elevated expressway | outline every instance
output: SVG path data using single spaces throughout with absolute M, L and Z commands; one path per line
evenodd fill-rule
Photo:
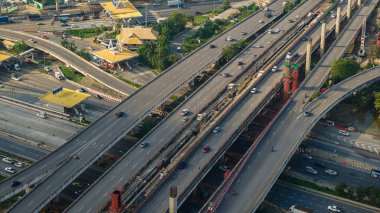
M 224 39 L 228 36 L 238 40 L 242 39 L 248 35 L 253 35 L 264 27 L 266 24 L 259 24 L 257 20 L 262 19 L 267 23 L 273 21 L 276 17 L 282 13 L 282 1 L 275 1 L 269 6 L 272 11 L 274 16 L 269 19 L 265 17 L 265 13 L 260 11 L 234 26 L 198 49 L 188 56 L 175 64 L 155 79 L 133 94 L 82 132 L 75 136 L 67 143 L 59 149 L 23 171 L 4 181 L 0 185 L 0 201 L 2 201 L 51 174 L 55 171 L 55 175 L 59 174 L 59 179 L 49 178 L 43 181 L 48 183 L 54 183 L 54 188 L 45 188 L 46 193 L 34 193 L 32 189 L 32 194 L 38 194 L 38 196 L 32 196 L 26 195 L 19 203 L 14 206 L 14 210 L 24 212 L 20 209 L 26 209 L 29 211 L 35 211 L 40 208 L 53 198 L 76 177 L 94 162 L 114 144 L 118 141 L 128 132 L 139 123 L 154 109 L 158 107 L 166 100 L 198 75 L 207 67 L 219 58 L 222 48 L 228 44 Z M 17 180 L 22 182 L 22 186 L 11 188 L 12 182 Z M 121 118 L 116 118 L 115 113 L 120 111 L 126 112 L 126 115 Z M 208 48 L 210 43 L 215 44 L 218 48 Z M 246 36 L 241 35 L 241 32 L 247 32 Z M 77 154 L 78 160 L 72 157 Z M 43 200 L 42 197 L 49 197 Z M 4 33 L 2 29 L 0 35 Z M 196 61 L 199 63 L 190 63 Z M 42 187 L 36 187 L 42 190 Z
M 367 0 L 364 4 L 354 15 L 340 35 L 320 61 L 307 77 L 296 92 L 268 126 L 232 172 L 228 178 L 217 191 L 214 197 L 210 200 L 218 212 L 254 212 L 263 200 L 270 189 L 307 132 L 318 119 L 321 115 L 320 113 L 326 109 L 329 109 L 330 100 L 324 99 L 317 103 L 322 103 L 317 110 L 308 105 L 306 109 L 311 109 L 316 115 L 310 118 L 303 116 L 305 105 L 304 103 L 305 97 L 309 97 L 320 88 L 327 78 L 330 72 L 333 61 L 342 56 L 361 28 L 363 18 L 368 18 L 372 13 L 379 0 Z M 370 76 L 376 75 L 375 73 L 365 77 L 367 81 L 371 80 Z M 365 82 L 353 81 L 361 85 L 366 83 Z M 275 152 L 271 152 L 271 147 L 275 147 Z M 232 195 L 233 191 L 237 192 L 237 196 Z M 352 83 L 348 86 L 354 86 Z
M 184 159 L 187 163 L 186 169 L 182 170 L 178 169 L 172 173 L 141 208 L 139 212 L 151 212 L 154 210 L 161 210 L 158 212 L 164 212 L 168 207 L 168 197 L 171 186 L 177 186 L 178 198 L 178 207 L 182 204 L 197 185 L 201 181 L 223 153 L 228 149 L 230 142 L 236 140 L 236 131 L 244 128 L 247 123 L 247 118 L 252 118 L 265 106 L 267 101 L 271 99 L 277 85 L 281 83 L 283 74 L 282 72 L 270 72 L 270 68 L 274 65 L 281 67 L 284 62 L 284 56 L 274 60 L 276 64 L 270 64 L 268 74 L 262 79 L 256 79 L 253 85 L 249 86 L 246 92 L 243 96 L 240 101 L 236 103 L 232 109 L 220 120 L 213 126 L 218 126 L 222 129 L 219 133 L 215 134 L 211 132 L 206 135 L 198 146 L 188 157 Z M 315 27 L 309 31 L 304 35 L 300 35 L 298 39 L 294 39 L 292 52 L 297 52 L 301 56 L 306 55 L 306 41 L 299 41 L 303 36 L 310 37 L 315 41 L 319 41 L 321 33 L 321 24 L 317 23 Z M 331 19 L 327 21 L 327 32 L 333 31 L 335 27 L 335 19 Z M 210 147 L 210 153 L 202 153 L 202 149 L 205 145 Z M 249 93 L 251 87 L 256 87 L 258 92 L 254 94 Z M 342 10 L 343 15 L 345 15 L 346 10 Z M 315 46 L 318 47 L 319 43 Z M 279 51 L 277 54 L 280 55 Z
M 79 56 L 67 49 L 51 41 L 40 38 L 32 35 L 17 31 L 9 30 L 0 27 L 0 38 L 6 39 L 14 41 L 23 41 L 29 45 L 35 48 L 43 51 L 55 57 L 63 62 L 67 65 L 74 68 L 83 74 L 91 77 L 98 81 L 107 87 L 124 95 L 132 94 L 135 90 L 134 88 L 105 72 L 89 62 L 83 59 Z M 32 43 L 27 40 L 32 39 L 37 43 Z
M 229 72 L 233 77 L 224 77 L 221 75 L 214 75 L 208 82 L 185 101 L 163 121 L 147 136 L 141 140 L 150 144 L 145 149 L 137 148 L 132 150 L 118 162 L 104 175 L 78 198 L 66 211 L 69 212 L 95 211 L 100 209 L 109 199 L 109 192 L 112 192 L 114 188 L 120 188 L 126 183 L 133 180 L 136 176 L 141 168 L 148 164 L 148 166 L 154 167 L 156 163 L 161 163 L 161 158 L 155 160 L 154 156 L 165 146 L 175 135 L 184 131 L 183 127 L 184 125 L 180 111 L 185 108 L 189 109 L 193 117 L 199 113 L 203 113 L 203 110 L 211 101 L 220 96 L 230 82 L 236 77 L 245 73 L 248 65 L 254 63 L 258 63 L 266 58 L 270 58 L 273 56 L 263 56 L 269 52 L 275 53 L 273 46 L 286 40 L 288 32 L 292 30 L 298 23 L 288 23 L 287 18 L 297 15 L 301 17 L 306 16 L 308 12 L 322 2 L 313 0 L 301 5 L 294 11 L 273 26 L 274 29 L 278 28 L 284 31 L 277 34 L 265 34 L 252 43 L 236 57 L 223 67 L 219 72 Z M 239 69 L 238 61 L 244 62 L 244 70 Z M 262 44 L 264 48 L 256 48 L 256 44 Z M 251 57 L 256 53 L 258 57 Z

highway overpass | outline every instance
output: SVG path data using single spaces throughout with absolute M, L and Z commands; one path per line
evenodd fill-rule
M 48 200 L 56 196 L 60 191 L 104 153 L 114 144 L 118 141 L 128 132 L 139 123 L 153 110 L 158 107 L 166 100 L 193 79 L 207 67 L 212 63 L 218 59 L 222 48 L 228 44 L 224 39 L 228 36 L 238 40 L 248 37 L 240 33 L 244 31 L 249 35 L 256 33 L 266 25 L 260 23 L 256 20 L 263 19 L 267 23 L 273 20 L 282 13 L 282 2 L 276 1 L 269 6 L 275 16 L 269 19 L 264 16 L 264 12 L 260 11 L 234 26 L 198 49 L 188 56 L 175 64 L 154 80 L 150 82 L 103 116 L 96 122 L 74 137 L 62 147 L 35 164 L 12 177 L 1 183 L 0 188 L 1 202 L 24 188 L 35 183 L 53 172 L 58 168 L 63 169 L 55 172 L 59 177 L 58 179 L 50 178 L 45 181 L 60 189 L 46 188 L 49 193 L 38 193 L 39 197 L 26 196 L 19 203 L 23 203 L 30 199 L 30 205 L 15 205 L 21 208 L 36 209 L 31 206 L 39 208 L 46 204 L 47 200 L 41 199 L 42 196 L 49 196 Z M 21 187 L 11 188 L 12 182 L 17 180 L 23 183 Z M 123 118 L 117 118 L 114 114 L 120 111 L 127 113 Z M 215 44 L 218 48 L 208 48 L 210 43 Z M 73 159 L 74 154 L 80 158 Z M 199 62 L 194 65 L 193 61 Z M 32 201 L 37 200 L 41 202 Z
M 276 85 L 280 84 L 283 76 L 283 72 L 268 72 L 263 80 L 257 80 L 253 86 L 247 86 L 248 90 L 243 96 L 223 118 L 216 122 L 214 126 L 218 126 L 222 129 L 217 135 L 211 132 L 207 134 L 202 141 L 187 158 L 182 159 L 188 163 L 187 167 L 183 170 L 178 169 L 172 173 L 166 180 L 140 209 L 141 212 L 150 212 L 155 209 L 162 212 L 168 208 L 168 199 L 169 191 L 171 186 L 177 186 L 178 198 L 178 207 L 185 201 L 187 197 L 197 185 L 207 174 L 212 167 L 210 165 L 216 163 L 220 156 L 228 149 L 229 142 L 236 140 L 237 132 L 241 129 L 245 129 L 246 124 L 249 123 L 251 117 L 255 116 L 272 96 Z M 318 24 L 306 34 L 293 39 L 294 40 L 292 52 L 297 52 L 301 57 L 306 55 L 306 41 L 298 41 L 303 37 L 311 37 L 314 41 L 318 41 L 320 37 L 321 26 Z M 327 23 L 327 31 L 333 31 L 336 19 L 330 19 Z M 284 62 L 284 55 L 276 60 L 275 66 L 281 67 Z M 202 153 L 202 149 L 205 145 L 210 147 L 210 153 Z M 258 92 L 254 94 L 249 93 L 252 87 L 256 88 Z M 268 66 L 269 70 L 273 66 Z M 280 55 L 281 51 L 277 53 Z
M 355 38 L 358 31 L 360 31 L 363 17 L 368 17 L 373 11 L 379 0 L 368 0 L 357 12 L 325 55 L 301 85 L 299 89 L 282 109 L 268 128 L 264 130 L 266 132 L 255 143 L 232 172 L 228 180 L 218 190 L 218 194 L 210 200 L 215 207 L 217 212 L 254 212 L 266 195 L 288 161 L 295 151 L 302 139 L 309 129 L 307 123 L 315 117 L 319 117 L 322 115 L 317 114 L 309 118 L 303 116 L 304 101 L 305 97 L 310 97 L 325 81 L 330 72 L 333 61 L 343 55 L 351 42 Z M 326 103 L 318 107 L 327 108 L 330 103 L 324 100 Z M 231 195 L 233 191 L 237 192 L 238 196 Z M 271 147 L 275 148 L 276 152 L 271 152 Z M 320 111 L 313 110 L 314 114 Z M 366 80 L 370 80 L 369 76 Z
M 132 94 L 135 90 L 134 88 L 109 74 L 67 49 L 51 41 L 40 38 L 26 33 L 0 28 L 0 38 L 6 39 L 14 41 L 23 41 L 30 46 L 43 51 L 55 57 L 63 62 L 67 65 L 74 68 L 83 74 L 91 77 L 98 81 L 107 87 L 124 95 Z M 32 43 L 27 40 L 32 39 L 37 43 Z
M 250 64 L 257 61 L 261 61 L 265 58 L 264 54 L 270 52 L 275 53 L 272 46 L 276 46 L 276 43 L 283 43 L 282 40 L 287 40 L 287 34 L 288 36 L 299 22 L 288 23 L 287 19 L 296 15 L 300 16 L 305 15 L 321 2 L 314 0 L 304 4 L 277 23 L 272 28 L 279 28 L 283 32 L 275 34 L 265 34 L 252 43 L 240 54 L 223 67 L 219 72 L 221 73 L 226 72 L 230 73 L 233 77 L 224 77 L 221 75 L 215 75 L 203 86 L 184 102 L 175 110 L 150 133 L 142 141 L 149 143 L 147 147 L 143 149 L 139 148 L 133 149 L 96 182 L 65 211 L 70 212 L 80 212 L 85 210 L 94 211 L 98 211 L 109 199 L 109 192 L 112 192 L 114 188 L 122 188 L 125 183 L 132 181 L 141 169 L 149 162 L 149 164 L 153 169 L 155 164 L 160 164 L 163 158 L 153 156 L 160 151 L 176 134 L 185 132 L 184 125 L 180 111 L 185 108 L 189 109 L 192 115 L 191 117 L 195 117 L 199 113 L 203 113 L 205 108 L 216 98 L 221 96 L 228 84 L 240 75 L 243 75 Z M 239 69 L 238 61 L 244 62 L 244 70 Z M 264 48 L 256 48 L 256 44 L 262 44 Z M 256 53 L 258 57 L 251 57 Z M 91 206 L 85 204 L 91 202 Z

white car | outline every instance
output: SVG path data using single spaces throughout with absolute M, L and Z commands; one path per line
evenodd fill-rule
M 338 172 L 330 169 L 326 169 L 328 170 L 325 170 L 325 173 L 329 175 L 336 176 L 338 175 Z
M 242 70 L 243 68 L 242 64 L 241 66 L 240 64 L 239 69 Z
M 184 117 L 182 120 L 182 122 L 187 122 L 189 119 L 189 117 Z
M 28 39 L 27 41 L 31 43 L 35 43 L 37 42 L 32 39 Z
M 263 23 L 265 22 L 261 19 L 260 18 L 259 23 Z
M 78 28 L 78 25 L 73 24 L 72 23 L 71 28 Z
M 6 167 L 4 170 L 9 173 L 15 174 L 14 173 L 17 171 L 11 167 Z
M 221 165 L 223 166 L 219 166 L 219 169 L 223 171 L 227 171 L 228 169 L 228 167 L 226 166 Z
M 185 110 L 182 110 L 180 114 L 183 116 L 184 116 L 189 113 L 189 110 L 187 109 L 183 109 Z
M 312 156 L 308 154 L 304 153 L 301 155 L 303 158 L 306 158 L 310 160 L 312 160 Z
M 48 66 L 44 67 L 44 70 L 48 72 L 51 72 L 52 70 L 52 68 L 50 67 L 46 67 Z
M 341 211 L 337 206 L 334 205 L 328 206 L 327 210 L 328 209 L 330 211 L 337 212 L 341 212 Z
M 20 81 L 22 79 L 16 75 L 12 75 L 14 76 L 11 76 L 11 80 L 12 79 L 16 81 Z
M 257 90 L 256 88 L 252 88 L 251 91 L 252 94 L 254 94 L 258 91 Z
M 254 47 L 258 48 L 262 48 L 264 47 L 260 44 L 258 44 Z
M 213 133 L 218 133 L 220 131 L 220 127 L 216 127 L 213 131 Z
M 277 28 L 274 32 L 277 33 L 279 33 L 281 30 Z
M 278 69 L 278 67 L 276 66 L 274 66 L 271 71 L 274 72 L 276 72 Z
M 345 136 L 349 136 L 350 135 L 347 131 L 341 130 L 340 129 L 338 133 L 341 135 Z
M 22 162 L 18 162 L 14 164 L 16 167 L 22 168 L 26 165 Z
M 6 163 L 11 163 L 9 164 L 13 163 L 13 160 L 11 158 L 6 157 L 1 160 Z
M 318 173 L 318 171 L 317 171 L 310 166 L 306 166 L 305 169 L 306 172 L 311 173 L 317 175 Z
M 142 148 L 144 148 L 148 146 L 148 143 L 147 142 L 144 142 L 140 143 L 139 147 Z

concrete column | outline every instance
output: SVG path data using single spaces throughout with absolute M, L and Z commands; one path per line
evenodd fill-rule
M 361 6 L 362 0 L 358 0 L 357 3 L 359 8 Z
M 170 187 L 169 204 L 169 213 L 177 213 L 177 186 L 172 186 Z
M 340 32 L 340 25 L 341 11 L 341 7 L 339 3 L 337 9 L 336 21 L 335 36 L 335 37 L 339 37 L 338 36 Z
M 309 38 L 307 44 L 306 60 L 305 74 L 308 75 L 310 73 L 311 69 L 311 59 L 312 43 L 312 38 Z
M 347 7 L 347 19 L 349 20 L 351 17 L 351 12 L 352 0 L 348 0 Z
M 60 0 L 56 0 L 56 11 L 58 15 L 60 11 Z
M 326 28 L 326 24 L 324 21 L 322 24 L 321 34 L 320 49 L 320 57 L 322 57 L 324 55 L 325 51 L 325 44 Z

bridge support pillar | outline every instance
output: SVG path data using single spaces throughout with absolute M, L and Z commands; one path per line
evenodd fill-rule
M 177 213 L 177 186 L 172 186 L 170 187 L 169 204 L 169 213 Z
M 347 19 L 349 20 L 351 17 L 351 12 L 352 0 L 348 0 L 347 7 Z
M 311 69 L 311 62 L 312 46 L 312 39 L 311 36 L 308 40 L 307 45 L 306 60 L 305 75 L 306 76 L 310 73 Z
M 60 11 L 60 0 L 56 0 L 56 11 L 58 15 Z
M 358 7 L 360 7 L 362 2 L 362 0 L 358 0 L 357 3 Z
M 335 37 L 339 37 L 338 36 L 340 32 L 340 24 L 341 12 L 341 8 L 340 3 L 338 3 L 336 19 L 335 35 Z
M 324 21 L 322 24 L 321 34 L 320 47 L 320 57 L 322 57 L 324 55 L 325 51 L 325 44 L 326 28 L 326 24 Z

